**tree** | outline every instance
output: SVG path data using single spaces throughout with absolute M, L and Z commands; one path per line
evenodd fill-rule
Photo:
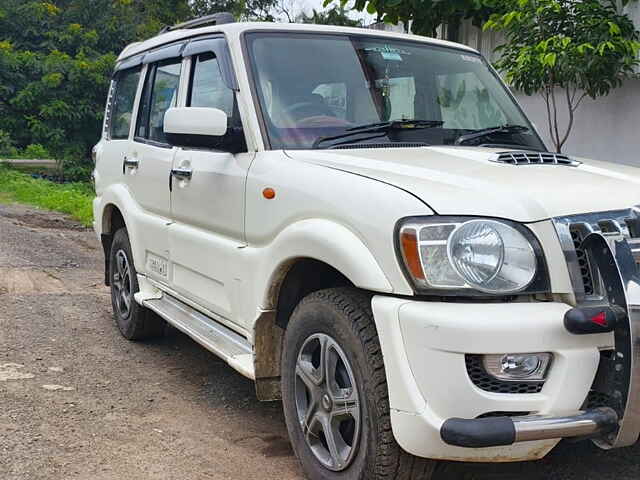
M 193 0 L 191 3 L 191 9 L 193 17 L 197 17 L 216 13 L 225 12 L 232 13 L 236 18 L 249 20 L 262 21 L 275 21 L 274 13 L 278 13 L 278 5 L 281 0 Z
M 87 176 L 90 169 L 90 147 L 99 139 L 106 95 L 117 54 L 129 43 L 155 35 L 163 25 L 176 23 L 191 16 L 188 0 L 159 0 L 152 2 L 133 0 L 3 0 L 0 4 L 0 135 L 5 152 L 16 148 L 24 151 L 30 145 L 41 144 L 62 163 L 80 165 L 75 171 Z
M 353 8 L 359 11 L 366 11 L 371 14 L 377 15 L 378 20 L 393 25 L 403 22 L 407 30 L 410 23 L 412 32 L 419 35 L 436 36 L 436 30 L 440 25 L 447 24 L 449 32 L 448 37 L 454 37 L 457 27 L 463 19 L 472 19 L 478 25 L 488 18 L 490 14 L 496 11 L 493 4 L 501 0 L 355 0 Z M 350 0 L 324 0 L 324 7 L 336 1 L 344 8 Z
M 502 56 L 496 63 L 497 68 L 506 74 L 507 81 L 517 89 L 529 95 L 540 92 L 545 101 L 548 119 L 549 133 L 556 149 L 559 153 L 571 134 L 576 111 L 585 97 L 595 98 L 606 95 L 613 89 L 621 85 L 624 79 L 632 75 L 638 63 L 639 35 L 630 19 L 619 11 L 615 0 L 508 0 L 509 11 L 502 14 L 494 14 L 484 27 L 501 31 L 506 35 L 506 43 L 498 49 Z M 562 128 L 559 113 L 561 103 L 565 104 L 568 114 L 567 126 Z
M 362 20 L 354 19 L 350 18 L 346 13 L 344 7 L 333 6 L 332 8 L 324 11 L 318 11 L 315 9 L 312 10 L 312 14 L 308 15 L 303 12 L 297 20 L 301 23 L 333 25 L 356 27 L 362 27 Z

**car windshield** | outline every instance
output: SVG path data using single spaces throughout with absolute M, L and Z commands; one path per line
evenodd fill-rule
M 463 144 L 545 150 L 543 144 L 516 103 L 482 57 L 473 52 L 419 42 L 360 35 L 273 33 L 248 33 L 247 38 L 255 84 L 266 131 L 271 148 L 303 149 L 314 148 L 329 148 L 344 144 L 365 146 L 370 143 L 452 145 L 464 135 L 495 127 L 515 126 L 524 128 L 498 128 L 494 131 L 471 138 L 465 137 Z M 378 128 L 374 134 L 367 128 L 361 133 L 353 133 L 358 127 L 401 121 L 401 128 Z

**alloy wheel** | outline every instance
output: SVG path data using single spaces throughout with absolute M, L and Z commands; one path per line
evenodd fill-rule
M 123 318 L 128 318 L 131 311 L 132 293 L 132 283 L 131 270 L 126 253 L 121 249 L 115 254 L 115 267 L 112 282 L 114 298 L 119 315 Z
M 344 352 L 335 340 L 329 335 L 318 333 L 307 338 L 298 354 L 295 375 L 295 395 L 297 414 L 307 445 L 321 464 L 332 471 L 340 471 L 346 469 L 356 456 L 361 427 L 361 408 L 353 370 Z

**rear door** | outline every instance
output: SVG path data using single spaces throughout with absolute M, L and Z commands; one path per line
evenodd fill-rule
M 174 46 L 145 55 L 146 73 L 138 110 L 134 138 L 123 167 L 129 188 L 138 208 L 133 218 L 136 223 L 135 233 L 138 237 L 136 242 L 143 250 L 136 256 L 144 258 L 144 273 L 163 283 L 169 283 L 169 259 L 168 226 L 171 216 L 169 182 L 172 165 L 176 150 L 166 140 L 163 129 L 165 111 L 178 104 L 182 66 L 182 59 L 179 55 L 181 46 Z
M 235 154 L 223 150 L 182 148 L 177 151 L 174 161 L 174 169 L 191 172 L 191 177 L 178 176 L 173 178 L 171 201 L 173 222 L 169 228 L 169 240 L 171 254 L 172 286 L 177 292 L 224 319 L 237 320 L 236 304 L 242 287 L 241 280 L 237 274 L 240 249 L 244 244 L 244 195 L 247 172 L 254 154 L 246 152 Z M 222 109 L 227 115 L 229 128 L 241 126 L 234 90 L 234 81 L 230 79 L 228 52 L 224 38 L 193 42 L 185 50 L 189 79 L 185 101 L 185 107 L 205 107 Z
M 101 176 L 95 179 L 101 184 L 112 185 L 124 182 L 123 171 L 123 162 L 130 149 L 131 133 L 133 123 L 132 119 L 141 73 L 141 65 L 116 71 L 112 80 L 106 112 L 101 152 L 97 160 L 100 163 L 96 165 L 95 175 Z

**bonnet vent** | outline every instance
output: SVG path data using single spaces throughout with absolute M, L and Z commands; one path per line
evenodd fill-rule
M 494 162 L 516 165 L 561 165 L 577 167 L 582 163 L 572 159 L 566 155 L 549 152 L 512 151 L 510 152 L 501 152 L 495 154 L 489 159 Z

